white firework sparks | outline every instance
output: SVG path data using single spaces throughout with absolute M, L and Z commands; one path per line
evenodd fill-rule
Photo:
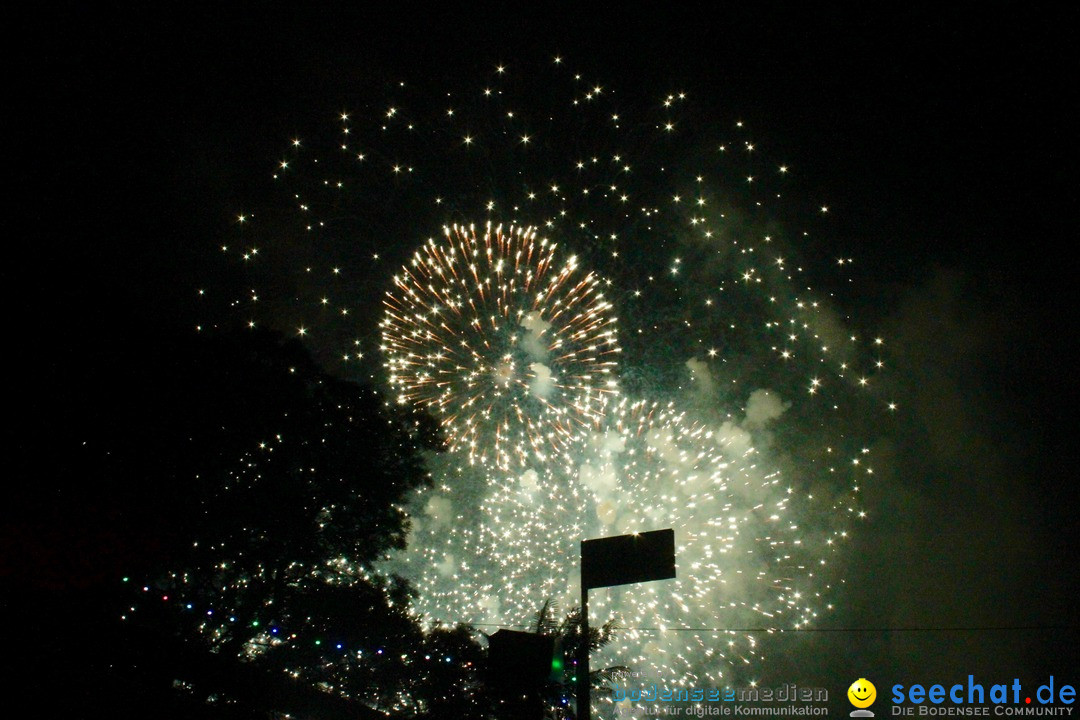
M 414 402 L 436 414 L 445 429 L 451 450 L 466 449 L 471 460 L 501 468 L 543 461 L 597 417 L 603 394 L 616 392 L 612 371 L 618 348 L 611 307 L 599 289 L 596 274 L 580 274 L 575 256 L 556 267 L 556 246 L 527 228 L 494 228 L 489 224 L 481 238 L 473 228 L 446 228 L 443 241 L 429 241 L 394 281 L 395 289 L 387 294 L 382 350 L 386 353 L 391 385 L 399 391 L 399 402 Z
M 675 528 L 679 577 L 673 581 L 597 591 L 590 611 L 599 619 L 616 617 L 624 629 L 606 652 L 606 660 L 648 671 L 650 676 L 681 684 L 723 681 L 731 664 L 746 665 L 758 651 L 753 627 L 798 628 L 813 623 L 829 589 L 829 560 L 848 535 L 843 518 L 855 508 L 849 498 L 798 493 L 753 445 L 753 435 L 783 414 L 784 404 L 764 390 L 751 397 L 745 417 L 714 426 L 692 422 L 670 404 L 620 399 L 576 447 L 539 473 L 531 469 L 517 476 L 490 472 L 476 505 L 459 509 L 454 502 L 463 495 L 455 483 L 447 483 L 439 494 L 426 497 L 406 565 L 424 590 L 421 606 L 432 620 L 451 622 L 462 615 L 480 624 L 506 624 L 506 618 L 528 619 L 542 599 L 552 598 L 565 607 L 576 603 L 579 593 L 576 574 L 578 543 L 584 538 Z M 804 529 L 800 518 L 817 516 Z
M 355 112 L 342 112 L 330 141 L 294 139 L 273 177 L 288 188 L 300 220 L 292 234 L 275 226 L 260 233 L 245 214 L 245 265 L 275 262 L 296 289 L 279 301 L 260 294 L 269 321 L 303 335 L 326 363 L 340 358 L 339 372 L 377 376 L 368 351 L 378 338 L 394 399 L 426 408 L 443 424 L 451 451 L 430 461 L 435 488 L 416 498 L 409 550 L 387 566 L 413 579 L 421 592 L 415 609 L 434 622 L 523 626 L 547 598 L 576 605 L 578 544 L 584 538 L 667 527 L 676 528 L 678 580 L 598 592 L 591 613 L 597 622 L 614 615 L 624 629 L 608 652 L 611 662 L 648 666 L 670 682 L 731 679 L 733 669 L 757 666 L 760 641 L 748 628 L 798 629 L 816 622 L 838 577 L 830 562 L 863 511 L 859 487 L 872 471 L 859 429 L 896 406 L 875 393 L 885 361 L 881 339 L 865 340 L 834 294 L 853 280 L 851 257 L 812 261 L 812 238 L 828 234 L 829 206 L 795 189 L 791 169 L 756 145 L 742 121 L 721 121 L 677 91 L 640 101 L 569 72 L 561 61 L 553 79 L 501 70 L 482 82 L 440 92 L 397 86 L 391 98 L 361 98 Z M 255 291 L 235 305 L 254 308 Z M 421 240 L 440 227 L 443 237 Z

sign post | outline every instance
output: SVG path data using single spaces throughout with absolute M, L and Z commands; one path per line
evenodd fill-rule
M 676 578 L 673 528 L 655 531 L 581 541 L 581 627 L 582 639 L 578 649 L 577 684 L 577 720 L 591 720 L 591 699 L 589 655 L 588 589 Z

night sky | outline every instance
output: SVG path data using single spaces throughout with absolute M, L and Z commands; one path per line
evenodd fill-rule
M 102 592 L 130 569 L 152 565 L 182 534 L 153 500 L 152 477 L 137 485 L 124 470 L 131 444 L 152 443 L 153 428 L 170 428 L 170 402 L 181 396 L 174 347 L 203 320 L 195 289 L 244 285 L 216 248 L 236 239 L 235 216 L 254 207 L 285 208 L 269 177 L 292 135 L 328 127 L 359 90 L 407 78 L 425 86 L 483 76 L 495 66 L 538 68 L 558 54 L 624 92 L 686 87 L 702 112 L 745 119 L 760 143 L 798 167 L 800 181 L 826 199 L 836 223 L 816 254 L 857 260 L 856 288 L 841 288 L 838 302 L 890 343 L 890 395 L 901 407 L 873 448 L 880 473 L 861 498 L 870 515 L 844 553 L 845 584 L 822 627 L 873 631 L 791 634 L 771 646 L 760 680 L 840 688 L 862 675 L 882 684 L 967 676 L 1077 679 L 1076 381 L 1073 331 L 1076 114 L 1070 103 L 1077 67 L 1068 35 L 1077 15 L 1015 3 L 944 8 L 855 4 L 794 10 L 770 2 L 583 11 L 569 2 L 545 13 L 504 4 L 453 11 L 409 6 L 272 13 L 70 9 L 17 18 L 8 144 L 10 255 L 4 266 L 13 395 L 0 572 L 9 597 L 46 597 L 62 609 Z M 330 368 L 345 378 L 378 370 L 371 365 Z M 393 271 L 389 264 L 369 276 L 375 284 Z M 362 301 L 353 312 L 380 312 Z M 132 522 L 144 506 L 154 516 Z M 887 628 L 953 630 L 888 632 Z

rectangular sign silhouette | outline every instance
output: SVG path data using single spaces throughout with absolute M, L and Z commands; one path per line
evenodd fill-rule
M 676 578 L 673 528 L 654 531 L 582 541 L 581 546 L 582 567 L 581 574 L 583 589 L 588 589 Z

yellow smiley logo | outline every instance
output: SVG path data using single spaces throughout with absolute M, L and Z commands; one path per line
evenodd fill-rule
M 872 683 L 864 678 L 860 678 L 851 685 L 848 690 L 848 697 L 851 704 L 857 708 L 866 708 L 873 704 L 876 698 L 876 688 Z

